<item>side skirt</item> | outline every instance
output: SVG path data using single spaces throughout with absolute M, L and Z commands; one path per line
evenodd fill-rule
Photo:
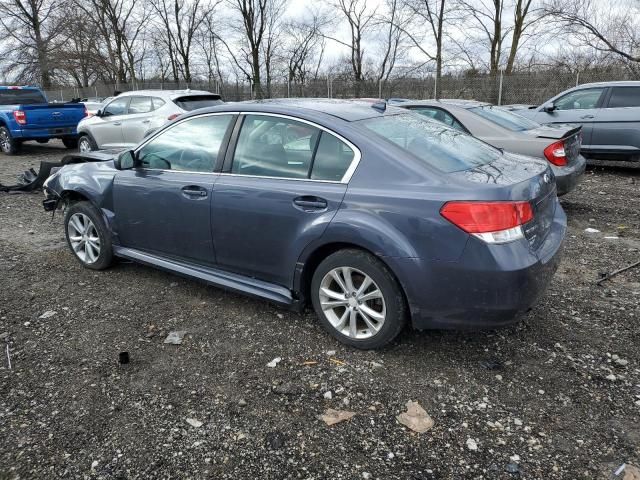
M 245 276 L 224 271 L 209 267 L 199 266 L 189 264 L 133 249 L 114 245 L 114 252 L 117 256 L 184 276 L 198 279 L 214 286 L 271 301 L 298 310 L 298 302 L 294 299 L 290 290 L 284 287 Z

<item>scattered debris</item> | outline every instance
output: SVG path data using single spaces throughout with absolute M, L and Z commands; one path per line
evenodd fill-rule
M 46 311 L 41 315 L 40 314 L 39 319 L 46 319 L 54 316 L 58 313 L 55 311 Z
M 187 423 L 196 428 L 200 428 L 203 424 L 204 423 L 196 419 L 191 418 L 187 418 L 186 421 Z
M 247 401 L 246 400 L 241 398 L 238 402 L 238 405 L 242 407 L 243 407 L 247 405 Z
M 268 447 L 273 450 L 277 450 L 281 448 L 285 445 L 286 437 L 282 432 L 278 431 L 273 431 L 275 432 L 270 432 L 266 434 L 265 440 Z
M 129 364 L 130 359 L 129 358 L 129 353 L 126 351 L 119 353 L 119 363 L 120 365 L 124 365 Z
M 325 392 L 323 396 L 325 398 L 323 399 L 331 400 L 332 398 L 332 393 L 329 389 L 329 391 Z
M 354 412 L 338 410 L 331 409 L 327 409 L 324 414 L 318 418 L 322 420 L 329 426 L 339 423 L 343 421 L 349 420 L 357 414 Z
M 468 449 L 472 451 L 476 451 L 478 450 L 478 446 L 476 440 L 472 438 L 468 438 L 466 441 L 466 445 Z
M 184 337 L 187 332 L 185 331 L 173 331 L 168 334 L 163 343 L 166 344 L 180 345 L 182 342 Z
M 336 351 L 334 350 L 330 350 L 326 352 L 327 356 L 331 357 L 336 355 Z
M 614 476 L 618 476 L 622 473 L 623 473 L 626 467 L 626 463 L 624 463 L 614 472 Z
M 329 360 L 334 363 L 341 366 L 345 366 L 346 364 L 346 363 L 340 360 L 334 358 L 330 358 Z
M 614 271 L 610 273 L 607 273 L 601 276 L 596 282 L 596 284 L 599 284 L 606 280 L 607 280 L 623 272 L 639 266 L 640 266 L 640 261 L 639 261 L 632 264 Z
M 498 359 L 493 358 L 495 359 L 490 359 L 480 362 L 480 365 L 485 368 L 489 370 L 502 370 L 504 367 L 503 363 Z
M 11 370 L 12 368 L 10 353 L 9 345 L 7 342 L 6 347 L 6 353 L 8 365 L 8 369 Z
M 508 473 L 510 473 L 514 474 L 519 473 L 520 469 L 519 465 L 518 464 L 514 462 L 511 462 L 507 464 L 505 470 Z
M 620 238 L 617 236 L 604 236 L 604 239 L 611 240 L 617 240 Z
M 599 233 L 601 232 L 597 229 L 589 227 L 584 230 L 585 233 L 593 234 L 591 233 Z
M 423 433 L 431 429 L 434 425 L 434 421 L 420 405 L 418 402 L 410 401 L 406 402 L 407 411 L 399 414 L 396 418 L 399 422 L 415 432 Z
M 295 383 L 291 382 L 286 382 L 275 386 L 273 389 L 274 393 L 282 395 L 298 395 L 303 393 L 304 389 L 299 385 Z
M 271 368 L 275 368 L 279 362 L 280 363 L 282 360 L 282 358 L 280 357 L 275 357 L 271 362 L 267 363 L 267 367 Z
M 626 464 L 624 471 L 625 475 L 624 474 L 623 480 L 640 480 L 640 468 L 639 468 L 634 465 L 630 464 Z
M 4 333 L 0 334 L 0 340 L 4 340 L 8 338 L 10 335 L 10 333 L 8 332 L 2 332 Z
M 92 471 L 96 469 L 99 463 L 96 459 L 95 461 L 93 461 L 91 465 L 91 469 Z
M 306 361 L 301 364 L 304 366 L 310 366 L 318 364 L 318 362 L 316 361 Z

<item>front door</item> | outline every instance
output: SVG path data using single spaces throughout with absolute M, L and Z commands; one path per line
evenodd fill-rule
M 209 114 L 190 118 L 171 126 L 136 150 L 136 168 L 119 172 L 114 181 L 114 206 L 118 238 L 122 246 L 205 265 L 215 265 L 215 254 L 212 240 L 210 211 L 213 187 L 218 175 L 214 171 L 219 154 L 224 155 L 227 138 L 234 116 L 230 114 L 216 115 Z
M 582 148 L 590 151 L 594 127 L 596 123 L 600 105 L 605 89 L 601 87 L 590 88 L 577 90 L 570 92 L 554 101 L 556 109 L 550 112 L 546 112 L 541 108 L 535 115 L 534 120 L 543 124 L 556 123 L 569 123 L 582 125 Z
M 90 131 L 99 148 L 103 149 L 123 147 L 124 139 L 122 127 L 122 121 L 126 118 L 130 97 L 125 96 L 116 98 L 103 108 L 101 116 L 96 119 L 95 123 L 91 123 Z
M 212 208 L 213 233 L 218 265 L 223 268 L 287 287 L 291 287 L 295 265 L 303 249 L 311 242 L 320 237 L 337 212 L 346 191 L 350 168 L 359 157 L 357 149 L 330 132 L 313 125 L 288 117 L 257 114 L 251 114 L 244 118 L 231 164 L 226 166 L 215 186 Z

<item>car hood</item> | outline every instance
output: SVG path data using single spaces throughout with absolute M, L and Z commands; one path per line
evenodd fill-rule
M 567 138 L 577 133 L 581 130 L 582 126 L 575 124 L 547 124 L 545 125 L 541 125 L 537 128 L 532 129 L 520 132 L 532 137 L 537 138 L 560 139 Z

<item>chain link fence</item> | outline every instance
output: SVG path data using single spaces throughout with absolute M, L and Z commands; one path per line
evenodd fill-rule
M 471 99 L 503 105 L 512 104 L 539 104 L 565 90 L 580 84 L 605 81 L 628 80 L 640 80 L 640 75 L 621 70 L 608 70 L 577 73 L 558 73 L 551 71 L 536 73 L 521 73 L 509 75 L 446 75 L 441 78 L 438 88 L 441 98 Z M 301 84 L 283 81 L 273 82 L 268 86 L 262 84 L 262 98 L 306 97 L 311 98 L 393 98 L 426 99 L 434 98 L 436 87 L 436 77 L 391 79 L 387 81 L 362 81 L 357 83 L 346 78 L 329 76 Z M 249 82 L 223 82 L 212 80 L 187 83 L 149 81 L 112 85 L 97 85 L 83 88 L 73 87 L 46 91 L 49 101 L 69 101 L 75 98 L 110 97 L 114 92 L 147 89 L 181 89 L 204 90 L 221 94 L 225 101 L 238 101 L 249 100 L 260 96 Z

